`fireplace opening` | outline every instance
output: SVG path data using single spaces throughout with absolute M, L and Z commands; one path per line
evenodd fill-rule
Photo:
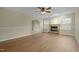
M 51 32 L 55 33 L 59 33 L 59 26 L 55 25 L 52 26 L 51 24 Z

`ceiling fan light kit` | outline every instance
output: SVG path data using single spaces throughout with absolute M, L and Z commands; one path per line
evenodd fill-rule
M 41 14 L 45 14 L 47 12 L 41 12 Z

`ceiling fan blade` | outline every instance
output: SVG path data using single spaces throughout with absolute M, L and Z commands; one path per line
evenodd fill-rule
M 52 8 L 50 7 L 48 7 L 47 10 Z
M 38 7 L 38 9 L 41 9 L 43 7 Z
M 52 11 L 47 11 L 45 12 L 50 13 Z
M 50 8 L 49 10 L 45 10 L 48 11 L 52 11 Z

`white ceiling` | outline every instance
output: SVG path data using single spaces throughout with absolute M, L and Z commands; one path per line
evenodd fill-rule
M 66 14 L 74 12 L 78 10 L 79 10 L 79 8 L 77 7 L 52 7 L 51 12 L 52 13 L 47 13 L 43 15 L 39 12 L 35 12 L 35 10 L 38 8 L 34 7 L 5 7 L 5 9 L 16 11 L 22 12 L 33 16 L 40 19 L 41 18 L 46 18 L 59 15 L 64 14 Z

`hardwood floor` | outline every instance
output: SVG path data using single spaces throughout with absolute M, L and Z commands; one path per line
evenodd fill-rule
M 23 51 L 30 52 L 75 52 L 79 51 L 78 48 L 78 44 L 73 37 L 69 36 L 62 35 L 49 33 L 41 33 L 37 34 L 25 37 L 15 39 L 2 42 L 0 42 L 0 49 L 1 47 L 2 51 L 5 51 L 8 52 L 6 51 L 11 52 L 25 52 Z

